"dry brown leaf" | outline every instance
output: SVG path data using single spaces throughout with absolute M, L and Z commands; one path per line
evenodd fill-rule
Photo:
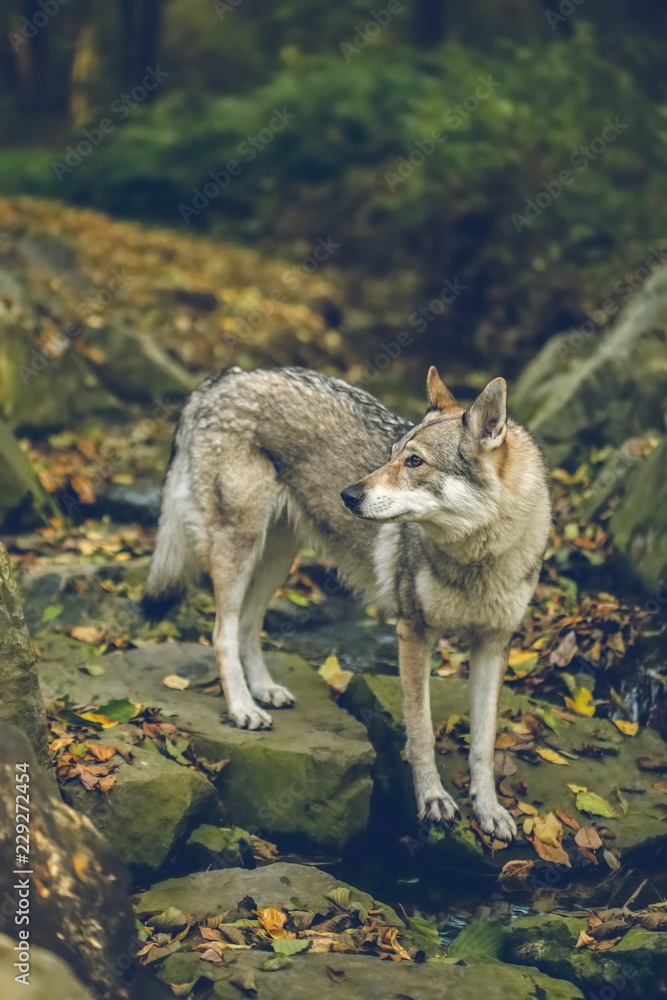
M 580 830 L 580 825 L 576 819 L 566 812 L 562 810 L 555 810 L 556 814 L 561 821 L 566 825 L 576 831 Z
M 593 851 L 602 847 L 603 843 L 596 828 L 589 826 L 584 826 L 579 829 L 575 836 L 574 840 L 578 847 L 587 849 Z
M 561 639 L 556 649 L 551 652 L 549 659 L 550 665 L 562 668 L 568 666 L 578 650 L 576 635 L 574 631 L 570 631 Z

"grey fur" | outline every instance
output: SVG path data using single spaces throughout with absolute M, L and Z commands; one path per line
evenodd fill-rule
M 210 571 L 216 593 L 217 613 L 214 642 L 230 716 L 238 725 L 256 728 L 271 725 L 270 716 L 251 697 L 278 707 L 291 705 L 292 695 L 272 681 L 263 663 L 259 635 L 265 608 L 300 546 L 311 546 L 336 565 L 345 581 L 398 620 L 399 655 L 409 747 L 419 814 L 433 822 L 451 818 L 457 807 L 441 785 L 435 769 L 428 691 L 430 652 L 439 633 L 466 630 L 471 636 L 472 798 L 482 827 L 509 838 L 515 830 L 511 817 L 497 804 L 492 769 L 497 698 L 509 642 L 534 588 L 551 518 L 544 465 L 530 434 L 507 418 L 505 382 L 492 381 L 467 413 L 458 408 L 432 368 L 427 386 L 431 405 L 422 423 L 413 427 L 365 392 L 339 380 L 302 369 L 288 368 L 247 372 L 233 367 L 203 381 L 186 404 L 175 437 L 174 455 L 166 480 L 157 544 L 143 600 L 148 613 L 161 614 L 200 570 Z

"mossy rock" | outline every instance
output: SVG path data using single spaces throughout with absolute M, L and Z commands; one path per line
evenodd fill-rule
M 623 309 L 610 332 L 601 338 L 595 330 L 587 336 L 580 331 L 564 333 L 549 341 L 519 379 L 511 395 L 512 410 L 542 442 L 550 464 L 573 467 L 585 457 L 591 445 L 620 445 L 628 438 L 654 427 L 662 427 L 667 365 L 667 268 L 661 268 Z
M 200 819 L 221 817 L 222 807 L 215 789 L 205 776 L 160 754 L 151 740 L 147 738 L 139 745 L 130 747 L 132 758 L 130 763 L 123 761 L 114 772 L 116 782 L 105 796 L 95 789 L 87 791 L 82 785 L 70 783 L 66 786 L 65 793 L 73 806 L 88 817 L 115 848 L 136 879 L 145 878 L 159 872 L 183 845 L 189 831 Z M 123 735 L 112 728 L 104 733 L 103 742 L 120 743 Z
M 609 828 L 615 838 L 606 844 L 631 856 L 642 856 L 647 863 L 667 841 L 664 793 L 653 788 L 656 773 L 639 770 L 637 762 L 642 756 L 667 760 L 667 745 L 655 731 L 642 728 L 635 737 L 624 737 L 609 720 L 579 717 L 574 724 L 559 720 L 557 733 L 546 728 L 538 744 L 571 755 L 563 766 L 513 753 L 510 758 L 516 765 L 516 773 L 506 780 L 522 779 L 529 788 L 524 801 L 538 803 L 541 814 L 558 808 L 572 814 L 582 826 L 596 822 Z M 389 809 L 412 835 L 404 841 L 412 854 L 427 846 L 450 862 L 497 869 L 511 859 L 528 856 L 537 859 L 532 847 L 521 838 L 509 848 L 492 854 L 484 848 L 470 827 L 471 811 L 467 803 L 462 806 L 460 820 L 438 828 L 417 825 L 410 767 L 401 757 L 405 739 L 400 680 L 395 676 L 363 674 L 353 677 L 341 703 L 366 725 L 376 753 L 375 778 Z M 467 682 L 461 678 L 432 678 L 430 682 L 433 726 L 453 715 L 463 716 L 468 714 Z M 616 812 L 616 818 L 597 819 L 575 809 L 575 797 L 567 784 L 582 785 L 606 799 Z M 437 766 L 446 788 L 456 791 L 455 781 L 468 773 L 467 750 L 463 749 L 436 755 Z M 550 704 L 516 693 L 506 683 L 501 692 L 501 710 L 510 708 L 514 714 L 549 710 Z M 575 746 L 602 744 L 609 750 L 599 761 L 576 754 Z M 622 793 L 629 810 L 625 816 L 616 789 L 631 781 L 638 791 Z M 578 864 L 581 858 L 575 847 L 571 853 Z M 568 843 L 573 847 L 568 830 Z
M 383 1000 L 398 997 L 414 1000 L 475 1000 L 538 1000 L 580 1000 L 584 996 L 576 986 L 559 978 L 552 978 L 537 970 L 496 962 L 481 962 L 474 964 L 451 964 L 435 959 L 422 963 L 381 961 L 375 957 L 350 954 L 303 954 L 295 956 L 288 967 L 276 972 L 262 971 L 261 966 L 268 956 L 266 951 L 252 950 L 240 953 L 227 968 L 213 968 L 193 952 L 180 952 L 172 955 L 158 967 L 158 975 L 168 983 L 191 982 L 204 974 L 214 981 L 212 996 L 216 1000 L 239 1000 L 244 994 L 232 981 L 241 970 L 253 969 L 257 1000 L 274 1000 L 277 994 L 293 1000 L 312 1000 L 317 997 L 340 997 L 346 1000 Z M 333 982 L 327 968 L 336 969 L 344 978 L 339 982 Z
M 633 928 L 611 950 L 593 951 L 586 948 L 574 949 L 580 933 L 587 925 L 586 919 L 570 918 L 550 914 L 520 918 L 510 923 L 506 936 L 505 957 L 514 963 L 535 966 L 547 974 L 563 976 L 579 985 L 588 997 L 604 996 L 604 991 L 627 1000 L 645 1000 L 667 996 L 667 933 Z
M 372 787 L 371 771 L 374 755 L 363 726 L 331 701 L 327 685 L 300 658 L 277 653 L 266 658 L 272 674 L 295 693 L 297 704 L 292 710 L 272 710 L 274 729 L 255 732 L 237 729 L 228 719 L 224 699 L 203 694 L 201 689 L 218 677 L 213 650 L 194 643 L 170 643 L 149 645 L 127 652 L 95 659 L 106 669 L 102 676 L 91 676 L 71 662 L 66 649 L 73 641 L 61 635 L 64 646 L 59 651 L 48 645 L 38 667 L 45 697 L 75 696 L 79 703 L 103 704 L 111 698 L 128 699 L 168 711 L 170 721 L 191 734 L 195 752 L 211 761 L 228 760 L 215 783 L 225 807 L 225 822 L 290 846 L 338 852 L 367 828 Z M 174 692 L 163 684 L 164 677 L 175 672 L 189 679 L 190 688 Z
M 667 609 L 667 438 L 663 440 L 630 474 L 623 496 L 610 521 L 610 527 L 616 552 L 622 561 L 653 595 L 656 602 L 655 611 Z

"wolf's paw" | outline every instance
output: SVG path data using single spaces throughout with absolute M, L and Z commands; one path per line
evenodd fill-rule
M 508 811 L 500 805 L 494 796 L 493 800 L 486 800 L 476 799 L 473 803 L 473 810 L 484 832 L 491 835 L 500 840 L 509 842 L 517 836 L 517 829 L 515 821 Z
M 249 706 L 245 704 L 229 706 L 228 712 L 235 725 L 239 728 L 246 728 L 250 730 L 267 729 L 272 728 L 272 719 L 269 714 L 250 702 Z
M 251 692 L 254 698 L 263 703 L 277 707 L 290 707 L 294 705 L 295 701 L 294 697 L 288 689 L 281 685 L 273 684 L 251 686 Z
M 418 816 L 421 821 L 432 823 L 441 823 L 453 821 L 458 812 L 458 806 L 450 795 L 440 785 L 434 787 L 416 791 L 418 810 Z

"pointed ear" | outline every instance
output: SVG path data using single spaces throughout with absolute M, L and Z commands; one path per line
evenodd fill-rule
M 505 440 L 507 429 L 507 386 L 504 378 L 496 378 L 488 384 L 465 414 L 464 419 L 466 426 L 484 449 L 490 450 L 499 447 Z
M 457 406 L 455 399 L 441 380 L 435 367 L 431 366 L 428 372 L 427 379 L 427 394 L 430 408 L 445 410 L 453 408 Z

